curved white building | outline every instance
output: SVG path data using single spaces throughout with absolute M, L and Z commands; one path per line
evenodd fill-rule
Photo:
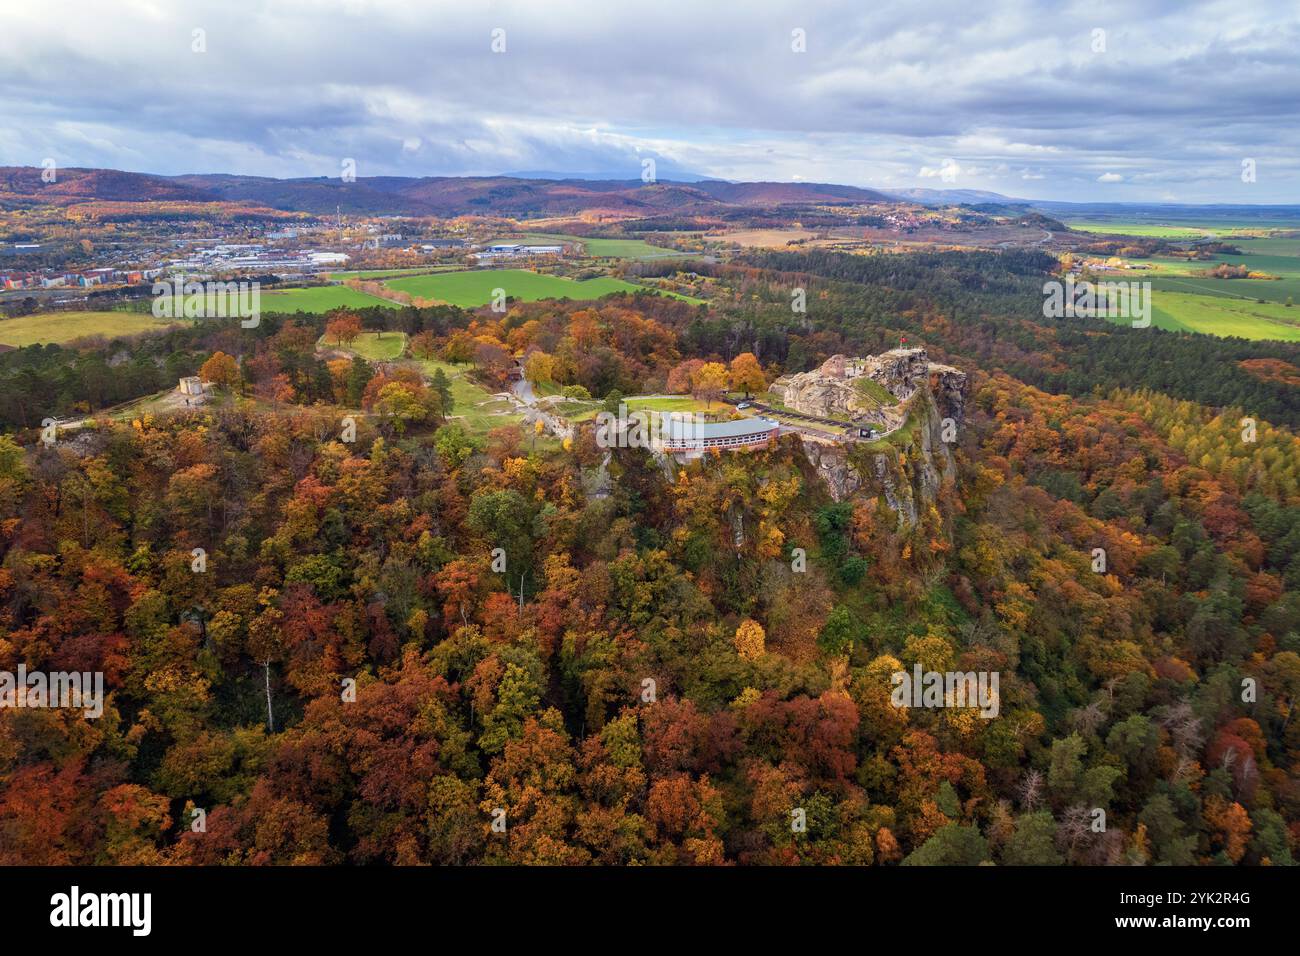
M 664 424 L 661 436 L 662 447 L 665 452 L 701 452 L 712 448 L 731 449 L 764 445 L 778 434 L 780 426 L 778 422 L 765 418 L 753 417 L 714 423 L 701 422 L 671 418 Z

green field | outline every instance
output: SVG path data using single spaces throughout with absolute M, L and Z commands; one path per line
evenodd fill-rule
M 323 336 L 318 340 L 317 347 L 324 350 L 334 350 L 351 353 L 371 361 L 392 361 L 401 356 L 406 346 L 406 334 L 398 332 L 386 332 L 378 337 L 372 332 L 366 331 L 348 345 L 341 346 Z
M 1161 276 L 1157 274 L 1150 276 L 1154 290 L 1192 294 L 1201 294 L 1225 298 L 1254 301 L 1261 299 L 1271 303 L 1284 304 L 1289 298 L 1294 303 L 1300 303 L 1300 276 L 1281 278 L 1275 280 L 1259 279 L 1218 279 L 1192 275 L 1180 276 Z
M 1194 239 L 1212 235 L 1225 239 L 1235 239 L 1239 234 L 1300 227 L 1300 220 L 1187 219 L 1174 216 L 1160 219 L 1104 218 L 1080 219 L 1064 219 L 1065 225 L 1077 231 L 1152 238 L 1183 239 Z
M 1195 273 L 1206 270 L 1228 260 L 1223 255 L 1217 255 L 1210 259 L 1204 260 L 1188 260 L 1159 256 L 1148 258 L 1135 258 L 1129 261 L 1144 272 L 1143 278 L 1151 278 L 1181 276 L 1191 276 Z
M 1194 239 L 1199 238 L 1214 230 L 1185 226 L 1168 225 L 1153 223 L 1140 223 L 1128 221 L 1065 220 L 1065 225 L 1074 230 L 1084 232 L 1134 236 L 1139 237 L 1177 239 Z
M 630 396 L 625 399 L 625 404 L 629 414 L 640 411 L 653 411 L 666 414 L 673 413 L 696 413 L 724 417 L 730 413 L 731 407 L 721 401 L 715 401 L 709 404 L 689 396 L 648 396 L 644 397 Z M 593 419 L 603 408 L 603 402 L 586 406 L 583 410 L 568 416 L 570 420 L 579 422 Z
M 613 293 L 639 291 L 641 287 L 610 277 L 601 277 L 581 282 L 561 277 L 545 275 L 522 269 L 502 269 L 458 272 L 436 275 L 426 275 L 394 280 L 386 283 L 391 288 L 419 297 L 436 299 L 466 308 L 482 306 L 491 302 L 494 288 L 502 288 L 509 297 L 524 301 L 566 297 L 575 300 L 591 300 Z
M 1300 260 L 1300 237 L 1284 238 L 1274 238 L 1255 238 L 1236 240 L 1235 244 L 1245 252 L 1249 254 L 1267 256 L 1281 256 Z
M 1234 336 L 1252 340 L 1300 341 L 1300 306 L 1290 308 L 1274 302 L 1260 304 L 1254 299 L 1234 299 L 1222 295 L 1187 292 L 1164 291 L 1153 283 L 1152 326 L 1172 331 L 1187 331 L 1226 337 Z M 1109 319 L 1119 325 L 1129 325 L 1132 320 L 1128 318 Z
M 444 271 L 454 271 L 464 268 L 460 265 L 454 265 L 441 264 L 434 265 L 385 269 L 338 271 L 325 274 L 325 278 L 333 280 L 383 278 Z
M 1200 262 L 1160 259 L 1149 260 L 1153 268 L 1151 275 L 1156 290 L 1219 295 L 1230 298 L 1264 299 L 1270 302 L 1285 303 L 1288 299 L 1300 304 L 1300 239 L 1239 239 L 1232 243 L 1242 250 L 1242 255 L 1219 254 L 1210 260 Z M 1272 279 L 1219 279 L 1196 275 L 1219 264 L 1239 265 L 1253 271 L 1276 277 Z
M 352 308 L 364 308 L 376 306 L 395 308 L 395 303 L 340 285 L 288 289 L 261 293 L 261 307 L 264 312 L 301 312 L 319 314 L 341 307 Z
M 1243 254 L 1217 254 L 1210 259 L 1193 261 L 1164 257 L 1130 260 L 1139 270 L 1126 270 L 1123 278 L 1151 282 L 1153 298 L 1152 324 L 1161 328 L 1254 339 L 1296 340 L 1300 322 L 1300 239 L 1236 237 L 1230 240 Z M 1196 275 L 1221 264 L 1237 265 L 1277 278 L 1271 279 L 1225 279 Z M 1100 277 L 1103 281 L 1121 278 L 1112 272 Z
M 1252 299 L 1244 300 L 1215 295 L 1162 291 L 1156 288 L 1153 292 L 1152 320 L 1154 325 L 1164 328 L 1179 328 L 1196 332 L 1221 336 L 1235 336 L 1253 340 L 1264 339 L 1300 341 L 1300 306 L 1290 308 L 1274 302 L 1261 304 Z
M 155 331 L 176 323 L 171 320 L 156 319 L 150 312 L 137 313 L 120 311 L 83 311 L 81 312 L 47 313 L 0 320 L 0 344 L 18 347 L 36 344 L 63 343 L 87 336 L 103 336 L 107 338 L 132 335 L 148 331 Z
M 629 411 L 650 410 L 667 413 L 678 412 L 694 412 L 720 414 L 730 410 L 728 405 L 720 401 L 705 402 L 686 395 L 680 396 L 630 397 L 625 401 Z

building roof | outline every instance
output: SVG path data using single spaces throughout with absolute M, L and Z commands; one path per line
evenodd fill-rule
M 779 427 L 779 422 L 763 418 L 754 417 L 728 421 L 711 423 L 698 423 L 694 421 L 669 418 L 662 429 L 665 440 L 674 441 L 706 440 L 746 436 L 767 432 Z

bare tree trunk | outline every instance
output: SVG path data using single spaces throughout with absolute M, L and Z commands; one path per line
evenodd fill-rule
M 265 683 L 266 697 L 268 717 L 268 728 L 270 732 L 274 732 L 271 692 L 269 681 L 269 660 L 264 663 Z

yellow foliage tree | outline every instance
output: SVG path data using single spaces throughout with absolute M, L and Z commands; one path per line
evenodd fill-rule
M 692 383 L 692 391 L 695 397 L 704 400 L 711 405 L 712 401 L 720 398 L 726 390 L 728 382 L 728 373 L 726 367 L 720 363 L 712 362 L 706 364 L 700 368 L 693 378 Z
M 239 369 L 236 360 L 222 351 L 216 351 L 201 367 L 198 374 L 201 380 L 211 382 L 219 387 L 233 387 L 239 382 Z
M 524 374 L 528 381 L 535 385 L 554 381 L 554 358 L 545 352 L 535 351 L 526 359 Z
M 734 644 L 739 656 L 743 659 L 752 661 L 757 659 L 765 653 L 765 632 L 762 625 L 752 619 L 746 618 L 739 625 L 734 636 Z
M 742 391 L 748 396 L 753 393 L 762 392 L 766 387 L 766 378 L 758 359 L 750 351 L 739 354 L 731 361 L 729 374 L 730 384 L 733 390 Z

